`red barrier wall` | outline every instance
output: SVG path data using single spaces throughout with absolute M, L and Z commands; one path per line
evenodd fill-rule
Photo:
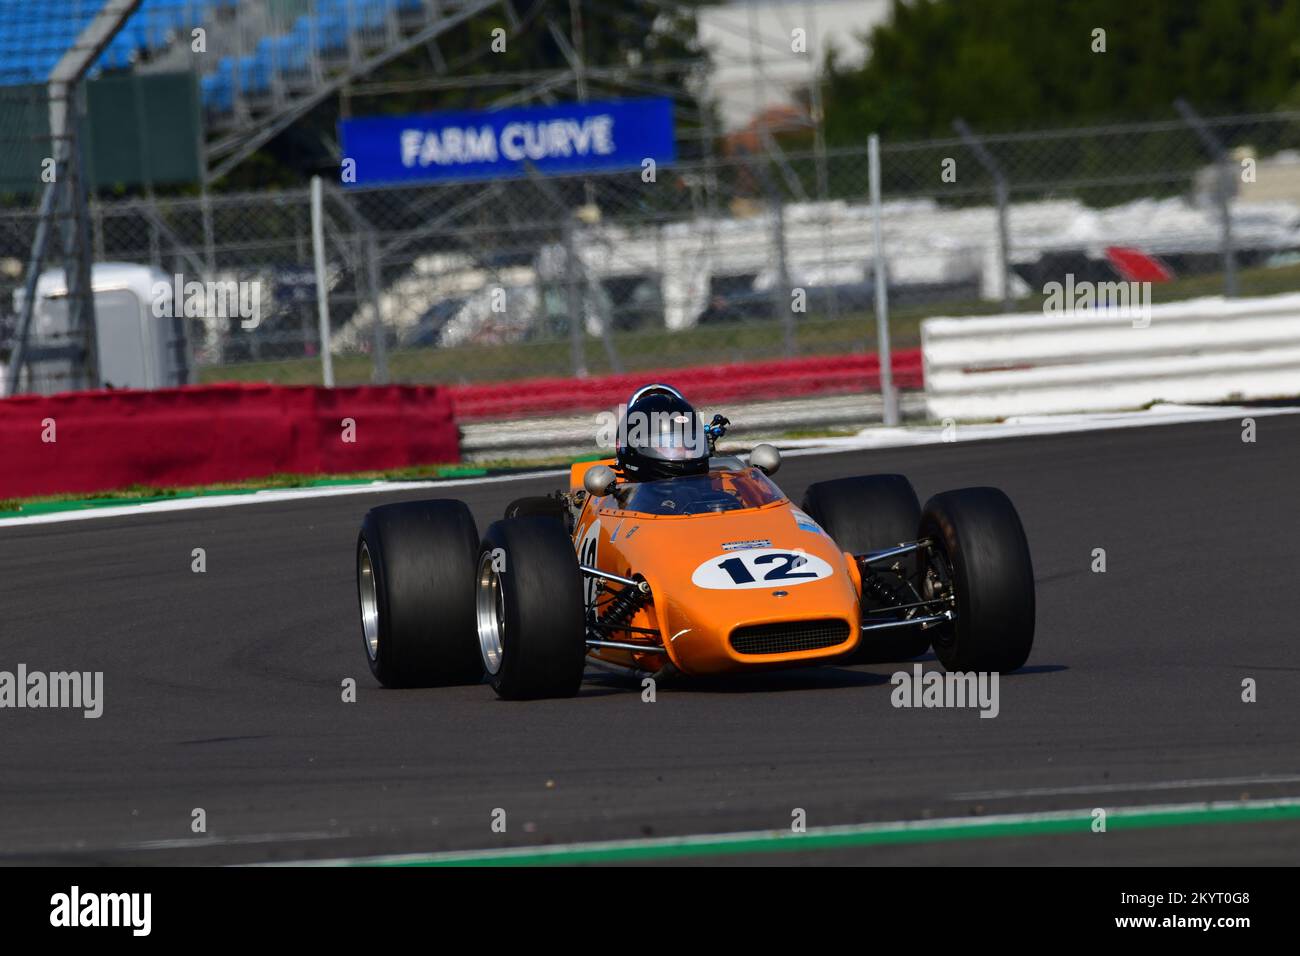
M 807 395 L 879 390 L 879 361 L 875 353 L 838 356 L 825 356 L 728 365 L 700 366 L 578 379 L 551 378 L 451 387 L 450 392 L 458 420 L 526 417 L 534 415 L 606 409 L 625 401 L 635 389 L 649 382 L 664 382 L 679 388 L 694 405 L 724 401 L 794 398 Z M 895 352 L 891 359 L 895 382 L 900 388 L 922 388 L 922 362 L 919 348 Z
M 233 384 L 150 391 L 85 392 L 50 396 L 22 396 L 0 402 L 0 497 L 97 492 L 133 485 L 196 485 L 260 477 L 278 473 L 343 473 L 458 460 L 457 420 L 508 418 L 612 408 L 646 382 L 668 381 L 698 404 L 878 390 L 880 365 L 874 353 L 726 365 L 701 366 L 578 379 L 548 378 L 456 387 L 404 386 L 325 388 Z M 921 351 L 914 349 L 893 354 L 894 379 L 901 388 L 922 388 Z M 356 420 L 356 442 L 343 442 L 341 420 Z M 42 442 L 45 418 L 54 420 L 56 442 Z
M 0 498 L 65 492 L 88 493 L 134 485 L 194 485 L 254 478 L 279 473 L 343 473 L 459 460 L 459 439 L 447 390 L 431 386 L 328 388 L 233 384 L 146 391 L 83 392 L 49 396 L 21 396 L 0 402 Z M 355 442 L 344 442 L 342 419 L 356 421 Z M 45 419 L 53 419 L 55 442 L 42 441 Z

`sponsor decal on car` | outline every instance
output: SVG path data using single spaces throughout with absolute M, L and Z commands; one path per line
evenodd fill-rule
M 754 539 L 750 540 L 746 540 L 722 543 L 722 550 L 729 551 L 742 550 L 756 548 L 771 548 L 771 541 L 768 539 Z
M 700 564 L 692 574 L 692 583 L 701 588 L 715 590 L 770 588 L 776 586 L 784 588 L 826 578 L 832 575 L 833 570 L 829 563 L 816 556 L 797 551 L 765 548 L 726 553 L 711 558 Z
M 825 531 L 807 514 L 797 508 L 792 508 L 791 511 L 795 521 L 796 527 L 800 530 L 821 534 L 825 534 Z

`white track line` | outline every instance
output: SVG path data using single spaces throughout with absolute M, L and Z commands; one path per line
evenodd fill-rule
M 620 840 L 564 843 L 468 850 L 274 862 L 259 865 L 275 867 L 294 866 L 402 865 L 438 863 L 472 863 L 487 860 L 558 860 L 575 853 L 595 853 L 653 848 L 706 850 L 730 844 L 759 843 L 794 843 L 805 837 L 835 838 L 906 832 L 921 834 L 937 831 L 977 831 L 1006 826 L 1025 826 L 1063 821 L 1088 821 L 1090 809 L 1074 809 L 884 822 L 808 828 L 803 834 L 792 834 L 789 829 L 700 834 L 677 837 L 655 837 Z M 1300 807 L 1299 797 L 1285 797 L 1269 800 L 1202 802 L 1176 804 L 1136 805 L 1106 808 L 1110 818 L 1148 817 L 1158 815 L 1199 815 Z
M 307 832 L 276 834 L 256 834 L 224 837 L 220 836 L 211 836 L 188 838 L 149 840 L 116 845 L 113 850 L 132 851 L 143 851 L 253 845 L 289 842 L 319 841 L 346 838 L 352 835 L 346 831 L 311 831 Z
M 975 791 L 952 794 L 948 799 L 955 800 L 1002 799 L 1006 798 L 1131 792 L 1135 793 L 1192 789 L 1203 787 L 1254 786 L 1295 783 L 1300 782 L 1300 774 L 1193 779 L 1124 784 L 1119 783 L 1062 787 L 1053 787 Z
M 252 493 L 218 494 L 207 496 L 86 509 L 0 519 L 0 527 L 16 527 L 148 514 L 230 507 L 342 496 L 447 488 L 567 475 L 569 469 L 548 469 L 524 473 L 456 479 L 401 482 L 397 481 L 378 481 L 366 484 L 312 488 L 269 489 Z
M 817 439 L 782 441 L 778 443 L 786 456 L 812 455 L 842 451 L 852 451 L 939 444 L 962 444 L 975 441 L 1055 435 L 1133 428 L 1300 414 L 1300 407 L 1193 406 L 1168 404 L 1137 412 L 1101 413 L 1043 416 L 1022 416 L 999 423 L 969 424 L 957 423 L 950 428 L 943 426 L 870 427 L 852 436 Z

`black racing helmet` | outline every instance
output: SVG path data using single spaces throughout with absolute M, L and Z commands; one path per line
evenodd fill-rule
M 617 464 L 627 481 L 647 481 L 706 473 L 708 469 L 709 445 L 706 431 L 697 413 L 679 392 L 671 386 L 656 384 L 640 388 L 630 399 L 619 427 L 616 455 Z

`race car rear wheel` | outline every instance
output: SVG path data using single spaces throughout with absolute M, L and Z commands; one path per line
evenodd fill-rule
M 482 680 L 482 668 L 475 643 L 474 574 L 478 537 L 473 517 L 464 503 L 454 500 L 429 500 L 382 505 L 365 514 L 357 545 L 357 577 L 363 641 L 370 669 L 376 678 L 386 687 L 422 687 L 474 683 Z
M 881 474 L 830 480 L 809 485 L 803 500 L 803 508 L 835 541 L 842 550 L 859 554 L 914 540 L 921 514 L 918 498 L 909 480 L 899 474 Z M 929 634 L 916 630 L 873 632 L 864 635 L 851 660 L 855 663 L 875 663 L 915 658 L 925 654 L 930 646 Z M 897 558 L 898 572 L 892 572 L 882 568 L 880 574 L 887 583 L 896 586 L 916 583 L 919 564 L 914 556 Z M 863 610 L 881 605 L 866 599 Z
M 569 697 L 579 693 L 585 666 L 585 609 L 582 580 L 572 542 L 563 525 L 551 517 L 531 516 L 494 521 L 485 534 L 479 550 L 475 588 L 476 621 L 482 665 L 499 697 L 510 699 Z
M 920 525 L 920 536 L 934 541 L 925 587 L 928 596 L 938 587 L 951 588 L 956 597 L 955 620 L 930 630 L 935 653 L 948 671 L 1013 671 L 1023 666 L 1031 651 L 1035 626 L 1035 592 L 1031 558 L 1023 526 L 1011 501 L 999 488 L 977 487 L 941 493 L 927 501 Z

